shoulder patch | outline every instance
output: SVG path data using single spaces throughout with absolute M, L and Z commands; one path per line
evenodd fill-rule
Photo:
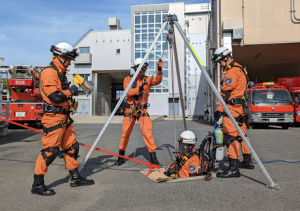
M 196 166 L 191 164 L 189 168 L 191 172 L 194 172 L 196 168 Z
M 232 80 L 232 78 L 226 78 L 225 82 L 226 82 L 227 85 L 231 84 Z

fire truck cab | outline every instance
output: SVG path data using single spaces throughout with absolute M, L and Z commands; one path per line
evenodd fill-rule
M 249 105 L 250 116 L 248 124 L 254 127 L 274 125 L 280 125 L 284 129 L 288 129 L 290 125 L 294 122 L 294 114 L 293 103 L 290 95 L 288 91 L 284 86 L 280 86 L 272 82 L 267 82 L 263 83 L 257 83 L 252 87 L 248 90 L 246 98 Z
M 15 121 L 21 123 L 35 124 L 40 122 L 40 120 L 37 122 L 36 120 L 38 116 L 42 114 L 44 105 L 40 92 L 38 82 L 39 84 L 39 74 L 38 69 L 42 69 L 44 67 L 34 67 L 30 65 L 12 65 L 8 71 L 10 75 L 8 82 L 10 89 L 10 95 L 9 111 L 4 103 L 2 110 L 3 113 L 9 112 L 9 118 L 10 120 Z

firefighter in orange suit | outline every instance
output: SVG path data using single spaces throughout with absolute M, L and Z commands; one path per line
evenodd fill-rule
M 77 161 L 77 158 L 79 150 L 79 145 L 76 139 L 74 129 L 72 125 L 73 120 L 70 117 L 70 108 L 68 100 L 72 96 L 78 93 L 78 88 L 73 84 L 70 88 L 66 75 L 67 69 L 71 63 L 78 55 L 75 49 L 68 43 L 59 43 L 57 46 L 51 46 L 50 52 L 53 52 L 53 59 L 49 66 L 41 71 L 40 86 L 42 97 L 46 104 L 44 110 L 44 114 L 42 118 L 43 131 L 45 136 L 42 139 L 42 144 L 43 148 L 36 161 L 34 179 L 31 191 L 34 194 L 44 195 L 46 196 L 55 194 L 54 190 L 47 188 L 44 183 L 44 175 L 47 173 L 48 167 L 55 159 L 60 152 L 59 147 L 61 147 L 64 151 L 64 160 L 71 177 L 70 182 L 70 186 L 73 187 L 84 185 L 90 185 L 94 184 L 94 180 L 86 180 L 85 178 L 81 177 L 77 168 L 79 165 Z
M 138 120 L 139 125 L 143 136 L 144 142 L 146 143 L 148 150 L 150 154 L 150 162 L 154 164 L 160 165 L 157 159 L 156 154 L 156 147 L 152 133 L 152 123 L 147 110 L 148 104 L 148 99 L 150 92 L 151 86 L 155 86 L 161 83 L 162 79 L 162 70 L 163 62 L 160 60 L 157 65 L 158 67 L 157 75 L 154 77 L 149 77 L 145 76 L 145 72 L 149 64 L 145 63 L 144 64 L 136 79 L 127 94 L 127 103 L 125 103 L 125 111 L 123 123 L 122 128 L 122 135 L 119 147 L 119 154 L 124 156 L 129 140 L 130 136 L 136 120 Z M 143 59 L 139 58 L 134 61 L 134 65 L 132 68 L 136 71 Z M 129 76 L 124 79 L 123 85 L 125 90 L 130 82 L 132 76 Z M 125 163 L 125 159 L 120 157 L 114 164 L 119 166 Z
M 240 126 L 246 137 L 246 123 L 245 125 L 246 118 L 244 109 L 245 103 L 245 93 L 247 89 L 248 85 L 247 73 L 241 65 L 234 61 L 231 55 L 231 51 L 225 47 L 221 47 L 216 50 L 212 56 L 212 61 L 219 64 L 223 69 L 222 91 L 221 95 L 226 103 L 228 108 Z M 215 114 L 215 120 L 217 121 L 223 114 L 223 124 L 224 142 L 227 147 L 227 155 L 229 159 L 229 168 L 225 171 L 221 173 L 217 173 L 217 177 L 227 178 L 230 177 L 240 177 L 240 173 L 239 168 L 255 169 L 252 161 L 251 154 L 248 148 L 240 136 L 237 130 L 227 114 L 220 103 Z M 244 160 L 239 163 L 239 142 L 241 143 Z M 249 138 L 246 139 L 250 142 Z
M 197 139 L 195 135 L 192 131 L 187 130 L 183 132 L 182 132 L 178 140 L 179 144 L 179 152 L 176 156 L 176 160 L 169 164 L 164 173 L 166 176 L 170 176 L 173 174 L 177 174 L 181 177 L 179 178 L 184 178 L 193 176 L 197 176 L 197 170 L 200 164 L 200 162 L 199 155 L 197 151 L 194 147 L 196 143 Z

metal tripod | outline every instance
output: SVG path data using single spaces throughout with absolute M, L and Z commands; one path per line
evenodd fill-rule
M 206 79 L 213 91 L 216 96 L 222 105 L 229 117 L 233 123 L 238 132 L 249 149 L 252 155 L 256 161 L 261 170 L 264 174 L 269 183 L 266 187 L 274 189 L 281 189 L 279 185 L 274 183 L 274 182 L 270 176 L 262 163 L 254 150 L 248 141 L 235 119 L 232 115 L 225 102 L 216 88 L 208 74 L 205 70 L 202 63 L 194 50 L 192 46 L 189 42 L 177 21 L 178 21 L 177 16 L 175 15 L 168 15 L 164 21 L 168 21 L 169 22 L 169 26 L 174 27 L 174 24 L 190 52 L 191 54 L 194 58 L 201 71 L 204 75 Z
M 274 189 L 280 189 L 279 185 L 275 184 L 265 168 L 254 150 L 250 144 L 234 118 L 231 113 L 223 99 L 213 83 L 211 79 L 205 70 L 202 63 L 193 48 L 184 34 L 184 33 L 177 21 L 178 20 L 176 15 L 169 15 L 165 17 L 165 18 L 161 28 L 147 52 L 129 84 L 125 90 L 124 93 L 111 114 L 109 118 L 96 139 L 92 147 L 82 162 L 79 167 L 80 172 L 103 134 L 114 115 L 121 103 L 124 99 L 140 71 L 144 63 L 148 57 L 166 25 L 169 23 L 169 32 L 173 37 L 174 41 L 175 41 L 174 24 L 179 33 L 191 54 L 194 58 L 201 71 L 204 75 L 206 79 L 213 91 L 225 110 L 243 140 L 246 144 L 257 163 L 260 168 L 264 174 L 269 183 L 266 187 Z M 186 130 L 186 126 L 184 114 L 184 110 L 182 92 L 179 72 L 177 54 L 176 44 L 177 43 L 173 42 L 174 47 L 174 51 L 176 66 L 177 75 L 179 88 L 181 101 L 182 113 L 184 118 L 185 128 Z

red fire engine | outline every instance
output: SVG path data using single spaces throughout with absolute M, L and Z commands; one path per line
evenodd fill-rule
M 45 67 L 34 67 L 30 65 L 12 65 L 8 71 L 10 75 L 8 82 L 10 89 L 10 94 L 9 113 L 9 119 L 20 123 L 35 124 L 40 124 L 40 119 L 36 120 L 43 112 L 44 103 L 43 103 L 39 88 L 39 71 Z M 3 104 L 2 113 L 6 113 L 6 104 Z
M 249 104 L 250 117 L 248 123 L 254 127 L 273 125 L 280 125 L 284 129 L 288 129 L 290 125 L 294 122 L 293 114 L 294 108 L 293 110 L 293 105 L 291 97 L 289 93 L 285 87 L 274 83 L 275 82 L 268 82 L 264 83 L 257 83 L 252 87 L 248 90 L 246 98 Z
M 284 86 L 288 89 L 292 98 L 294 106 L 294 115 L 295 123 L 300 123 L 300 84 L 300 77 L 288 77 L 286 78 L 279 78 L 275 80 L 274 81 L 279 84 L 279 85 Z

